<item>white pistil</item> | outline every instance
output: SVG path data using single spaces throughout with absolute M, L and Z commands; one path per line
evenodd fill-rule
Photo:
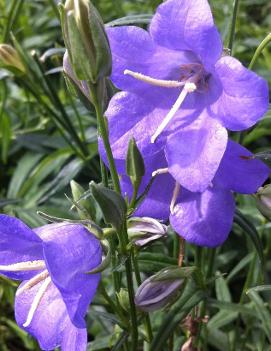
M 161 168 L 163 169 L 158 169 L 152 173 L 152 177 L 154 177 L 161 174 L 165 174 L 169 172 L 168 168 Z
M 25 291 L 30 289 L 39 283 L 44 280 L 49 276 L 49 272 L 46 270 L 35 276 L 26 283 L 25 285 L 18 289 L 17 290 L 16 294 L 17 296 Z
M 184 82 L 176 81 L 172 80 L 168 80 L 156 79 L 146 75 L 126 69 L 124 72 L 125 75 L 129 75 L 136 79 L 152 85 L 161 87 L 170 88 L 176 88 L 185 86 L 186 83 Z
M 32 321 L 33 318 L 36 311 L 39 306 L 42 299 L 51 282 L 51 278 L 49 277 L 47 277 L 39 289 L 31 305 L 27 318 L 26 322 L 22 325 L 25 327 L 28 327 Z
M 163 131 L 177 112 L 186 98 L 187 94 L 194 92 L 197 88 L 196 84 L 191 82 L 186 82 L 185 85 L 178 98 L 171 109 L 155 132 L 151 138 L 151 143 L 154 143 L 157 138 Z
M 21 262 L 9 265 L 0 265 L 0 271 L 14 272 L 27 271 L 38 270 L 46 268 L 45 261 L 43 260 L 38 260 L 34 261 L 31 261 Z
M 175 205 L 179 194 L 180 192 L 180 184 L 176 182 L 175 187 L 173 193 L 172 199 L 170 205 L 170 210 L 171 214 L 174 214 Z

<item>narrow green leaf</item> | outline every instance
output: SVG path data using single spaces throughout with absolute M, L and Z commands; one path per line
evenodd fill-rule
M 263 248 L 261 240 L 256 228 L 255 227 L 253 223 L 249 220 L 238 210 L 237 210 L 234 217 L 234 222 L 240 226 L 244 231 L 244 233 L 248 235 L 254 245 L 260 261 L 262 269 L 262 272 L 264 272 L 264 259 Z
M 256 291 L 252 289 L 247 290 L 247 294 L 249 297 L 253 302 L 255 306 L 256 314 L 258 317 L 262 322 L 262 326 L 269 341 L 270 343 L 271 341 L 271 315 L 264 302 Z
M 205 294 L 201 291 L 200 291 L 195 288 L 188 288 L 186 291 L 167 314 L 164 315 L 163 320 L 156 334 L 155 335 L 150 347 L 150 351 L 159 351 L 163 350 L 165 344 L 168 339 L 172 334 L 177 326 L 185 317 L 191 310 L 195 306 L 201 301 L 205 298 Z

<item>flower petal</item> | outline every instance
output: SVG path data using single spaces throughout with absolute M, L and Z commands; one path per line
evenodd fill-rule
M 85 328 L 77 328 L 71 323 L 69 319 L 68 318 L 66 328 L 65 328 L 61 346 L 61 350 L 64 351 L 86 351 L 87 347 L 87 329 Z
M 100 278 L 100 274 L 85 274 L 100 264 L 102 255 L 100 242 L 82 225 L 66 223 L 58 223 L 56 224 L 51 224 L 35 229 L 35 232 L 43 239 L 44 255 L 46 262 L 47 268 L 54 283 L 61 293 L 68 310 L 71 321 L 78 327 L 83 327 L 85 323 L 84 318 L 87 309 L 96 291 Z
M 226 240 L 232 225 L 235 206 L 233 197 L 230 191 L 226 190 L 216 189 L 215 187 L 207 189 L 204 193 L 192 193 L 185 191 L 181 194 L 181 202 L 176 205 L 174 213 L 170 217 L 170 222 L 174 230 L 186 240 L 191 243 L 201 246 L 215 247 L 221 244 Z
M 165 151 L 170 173 L 182 186 L 191 191 L 197 192 L 205 190 L 210 184 L 217 170 L 226 148 L 227 142 L 227 131 L 217 120 L 210 118 L 204 111 L 195 122 L 168 137 Z
M 0 265 L 9 265 L 24 262 L 34 261 L 39 260 L 43 260 L 42 242 L 38 236 L 27 226 L 20 220 L 16 218 L 2 214 L 0 214 Z M 33 271 L 27 272 L 0 272 L 0 273 L 12 279 L 28 279 L 35 275 L 37 272 Z
M 157 44 L 173 50 L 188 50 L 198 55 L 207 70 L 219 59 L 222 51 L 222 43 L 216 27 L 214 24 L 212 14 L 207 0 L 181 0 L 169 0 L 159 6 L 150 26 L 150 33 L 154 40 Z
M 215 177 L 214 182 L 217 185 L 226 189 L 232 190 L 236 192 L 246 194 L 255 193 L 268 177 L 271 169 L 259 160 L 251 158 L 253 154 L 242 146 L 230 140 L 228 142 L 227 148 Z
M 169 105 L 164 107 L 159 106 L 159 98 L 150 99 L 146 102 L 145 98 L 141 98 L 136 94 L 125 92 L 118 93 L 112 98 L 106 113 L 108 120 L 108 127 L 110 135 L 110 142 L 114 157 L 116 161 L 119 174 L 125 174 L 125 165 L 122 161 L 126 159 L 128 145 L 131 138 L 135 139 L 138 147 L 145 158 L 151 156 L 164 147 L 166 135 L 175 131 L 183 125 L 191 123 L 198 115 L 200 109 L 198 110 L 182 107 L 175 115 L 167 127 L 158 138 L 155 143 L 151 143 L 151 138 L 166 116 L 168 112 L 178 97 L 178 90 L 177 95 L 172 97 L 167 96 Z M 99 151 L 102 158 L 107 164 L 106 154 L 101 140 L 99 140 Z M 188 96 L 188 104 L 196 97 Z
M 28 327 L 24 327 L 23 325 L 26 321 L 32 304 L 36 295 L 44 282 L 41 282 L 30 289 L 25 290 L 19 294 L 16 294 L 15 305 L 15 315 L 18 325 L 35 337 L 38 341 L 42 350 L 52 350 L 59 346 L 63 343 L 65 345 L 67 341 L 69 333 L 75 335 L 77 331 L 77 328 L 71 324 L 65 304 L 60 293 L 53 283 L 50 284 L 42 298 L 33 316 L 33 319 Z M 66 348 L 66 351 L 76 351 L 78 348 Z M 26 283 L 22 283 L 19 288 L 22 288 Z
M 227 56 L 221 58 L 216 65 L 216 73 L 222 85 L 223 90 L 221 96 L 211 108 L 216 115 L 220 118 L 225 127 L 234 131 L 244 130 L 254 125 L 264 114 L 268 109 L 269 98 L 268 97 L 268 85 L 266 81 L 253 72 L 247 69 L 237 60 L 231 57 Z
M 168 89 L 164 89 L 158 88 L 138 80 L 123 73 L 126 69 L 153 77 L 159 79 L 179 79 L 180 73 L 180 65 L 196 61 L 195 57 L 192 53 L 180 52 L 163 48 L 154 44 L 148 32 L 138 27 L 132 26 L 124 26 L 120 27 L 108 28 L 107 32 L 112 52 L 113 66 L 111 78 L 116 87 L 122 90 L 141 93 L 145 89 L 145 93 L 155 95 L 160 91 L 166 94 Z
M 152 145 L 150 141 L 160 122 L 166 114 L 166 112 L 162 112 L 157 109 L 154 112 L 154 108 L 151 103 L 147 103 L 141 98 L 135 94 L 124 92 L 115 95 L 111 100 L 106 113 L 108 120 L 108 127 L 110 135 L 110 142 L 114 157 L 118 165 L 119 161 L 118 173 L 125 174 L 125 165 L 122 161 L 126 159 L 128 146 L 130 139 L 135 138 L 138 147 L 145 157 L 156 152 L 159 148 L 161 143 L 159 141 Z M 106 156 L 104 148 L 100 139 L 99 150 L 102 158 L 106 163 Z

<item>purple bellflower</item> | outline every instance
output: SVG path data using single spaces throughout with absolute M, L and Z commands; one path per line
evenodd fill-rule
M 110 140 L 115 159 L 123 159 L 126 152 L 125 146 L 133 136 L 144 157 L 149 157 L 161 149 L 165 150 L 169 173 L 186 189 L 193 192 L 201 192 L 208 188 L 218 168 L 226 148 L 228 138 L 226 129 L 237 131 L 247 129 L 256 123 L 268 109 L 268 86 L 266 81 L 247 69 L 233 57 L 223 55 L 222 42 L 213 20 L 209 5 L 206 0 L 168 0 L 159 6 L 152 20 L 148 31 L 134 26 L 107 28 L 113 59 L 113 69 L 111 78 L 116 87 L 123 91 L 114 96 L 106 113 L 109 121 Z
M 5 215 L 0 215 L 0 274 L 12 279 L 23 280 L 16 292 L 15 303 L 15 315 L 18 325 L 37 339 L 42 350 L 52 350 L 60 346 L 63 351 L 85 351 L 87 347 L 87 332 L 84 317 L 88 307 L 96 291 L 100 278 L 100 274 L 85 274 L 100 264 L 102 253 L 99 241 L 82 225 L 66 223 L 49 224 L 32 230 L 18 219 Z
M 255 193 L 269 175 L 270 169 L 261 161 L 252 157 L 253 155 L 246 149 L 233 141 L 229 140 L 223 158 L 212 182 L 206 190 L 202 192 L 191 192 L 183 187 L 171 176 L 166 167 L 167 163 L 163 151 L 159 151 L 151 157 L 145 159 L 146 169 L 146 173 L 142 182 L 140 192 L 143 191 L 150 180 L 152 175 L 157 175 L 148 194 L 135 213 L 138 216 L 147 216 L 165 220 L 169 218 L 171 225 L 176 232 L 186 240 L 191 243 L 201 246 L 215 247 L 223 243 L 227 238 L 232 226 L 235 207 L 233 192 L 244 194 L 248 194 Z M 131 196 L 132 192 L 132 187 L 128 176 L 122 176 L 122 190 L 125 195 Z

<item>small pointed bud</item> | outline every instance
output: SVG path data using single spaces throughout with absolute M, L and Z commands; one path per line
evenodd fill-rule
M 140 184 L 141 180 L 145 173 L 145 169 L 144 162 L 143 158 L 137 146 L 136 142 L 134 138 L 132 138 L 129 142 L 128 150 L 126 160 L 126 172 L 128 176 L 129 176 L 134 187 L 138 187 Z
M 146 217 L 133 217 L 128 220 L 128 233 L 129 237 L 135 244 L 139 246 L 143 246 L 153 241 L 166 236 L 167 232 L 167 226 L 161 223 L 157 220 L 152 218 Z
M 96 213 L 95 207 L 92 203 L 90 199 L 88 199 L 84 198 L 84 195 L 85 191 L 78 183 L 73 180 L 70 183 L 73 198 L 74 202 L 79 204 L 78 205 L 77 210 L 80 218 L 83 219 L 89 218 L 91 219 L 95 219 Z
M 0 65 L 10 70 L 16 74 L 17 73 L 23 74 L 26 73 L 26 69 L 19 55 L 15 49 L 11 46 L 7 44 L 0 44 Z
M 122 287 L 118 293 L 117 292 L 119 302 L 121 306 L 125 311 L 129 312 L 130 310 L 130 304 L 128 290 L 123 288 Z
M 260 188 L 259 189 L 256 195 L 256 202 L 258 210 L 262 213 L 262 215 L 269 219 L 271 219 L 271 184 L 269 184 L 265 186 Z
M 102 20 L 98 12 L 91 2 L 90 0 L 66 0 L 65 6 L 60 6 L 62 27 L 65 44 L 69 53 L 70 62 L 77 79 L 89 81 L 94 84 L 98 82 L 99 79 L 111 76 L 112 60 L 110 48 Z
M 163 307 L 168 304 L 173 297 L 177 294 L 180 289 L 182 285 L 183 281 L 182 279 L 172 280 L 166 280 L 160 281 L 154 280 L 155 275 L 144 281 L 140 286 L 137 291 L 135 297 L 135 303 L 137 307 L 146 312 L 149 312 L 161 309 Z
M 90 184 L 90 190 L 93 196 L 100 208 L 104 218 L 104 220 L 107 224 L 111 224 L 115 229 L 120 230 L 122 227 L 125 220 L 126 222 L 126 216 L 127 208 L 126 203 L 122 196 L 117 193 L 116 192 L 101 185 L 96 184 L 92 181 Z

